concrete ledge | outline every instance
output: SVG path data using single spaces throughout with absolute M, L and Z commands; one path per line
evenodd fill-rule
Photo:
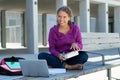
M 118 62 L 116 62 L 112 63 L 108 61 L 109 62 L 105 62 L 107 63 L 103 66 L 100 61 L 96 62 L 88 62 L 83 66 L 85 66 L 83 70 L 67 70 L 67 72 L 65 73 L 59 74 L 51 75 L 48 77 L 23 77 L 16 79 L 13 80 L 65 80 L 70 78 L 74 78 L 87 74 L 99 71 L 103 70 L 112 69 L 110 68 L 120 66 L 120 62 L 119 64 L 120 58 Z

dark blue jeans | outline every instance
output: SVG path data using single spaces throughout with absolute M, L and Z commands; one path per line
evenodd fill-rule
M 88 58 L 88 56 L 86 52 L 84 51 L 79 51 L 79 55 L 76 56 L 68 59 L 65 61 L 64 62 L 62 61 L 57 57 L 53 55 L 48 53 L 49 52 L 43 52 L 39 53 L 38 58 L 39 59 L 45 59 L 47 61 L 48 65 L 53 67 L 56 68 L 63 68 L 63 64 L 65 63 L 70 65 L 79 64 L 77 63 L 81 64 L 85 64 L 83 63 L 87 62 Z

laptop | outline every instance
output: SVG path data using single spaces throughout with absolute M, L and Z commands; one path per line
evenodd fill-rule
M 48 76 L 53 75 L 61 73 L 65 73 L 66 71 L 66 69 L 64 68 L 48 68 L 47 61 L 45 60 L 19 60 L 21 69 L 22 71 L 23 76 L 39 77 L 50 77 Z
M 48 69 L 47 62 L 46 60 L 20 60 L 20 62 L 19 60 L 20 64 L 23 76 L 29 76 L 38 77 L 36 76 L 43 77 L 49 77 L 49 73 Z

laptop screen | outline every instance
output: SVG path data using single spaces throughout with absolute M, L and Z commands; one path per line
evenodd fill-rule
M 24 77 L 25 76 L 35 76 L 33 77 L 38 76 L 45 77 L 49 77 L 49 76 L 48 68 L 46 60 L 21 60 L 19 61 L 20 63 L 21 69 Z
M 19 62 L 6 62 L 6 64 L 9 68 L 13 70 L 20 69 L 21 69 L 20 64 Z

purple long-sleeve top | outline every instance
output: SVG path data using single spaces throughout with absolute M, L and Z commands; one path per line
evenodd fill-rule
M 50 29 L 48 41 L 49 41 L 49 52 L 50 50 L 51 54 L 53 54 L 53 55 L 58 57 L 58 54 L 63 53 L 63 52 L 66 53 L 74 50 L 72 49 L 70 49 L 72 44 L 73 43 L 77 43 L 77 44 L 82 51 L 83 46 L 82 43 L 82 38 L 81 33 L 79 28 L 76 24 L 72 23 L 70 26 L 70 30 L 65 34 L 64 34 L 60 32 L 59 31 L 59 25 L 56 25 L 54 26 Z

